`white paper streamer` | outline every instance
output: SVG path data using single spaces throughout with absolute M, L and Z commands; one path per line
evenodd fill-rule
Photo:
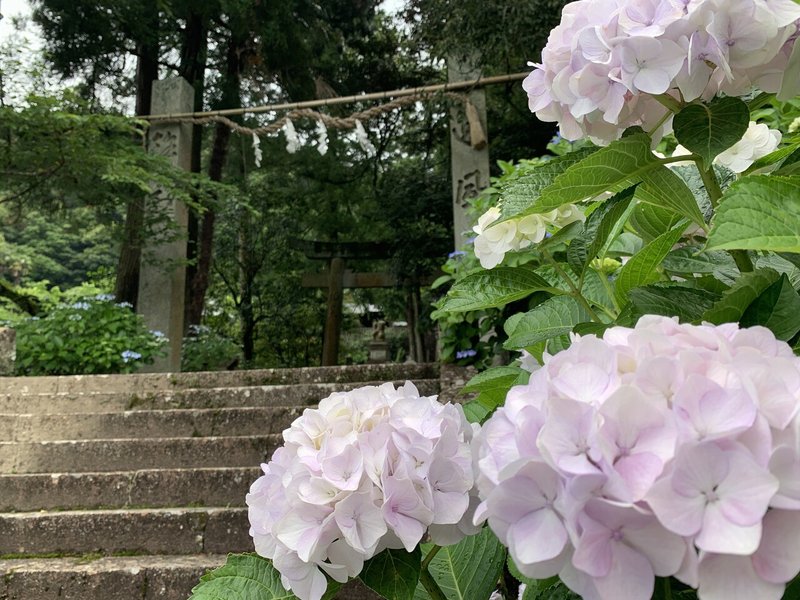
M 256 168 L 260 168 L 263 156 L 262 151 L 260 147 L 260 139 L 255 132 L 252 136 L 252 144 L 254 155 L 254 160 Z
M 324 156 L 328 150 L 328 134 L 327 129 L 323 121 L 319 120 L 316 123 L 316 127 L 315 131 L 317 138 L 317 149 L 320 154 Z
M 291 120 L 288 118 L 283 127 L 284 134 L 286 138 L 286 151 L 292 154 L 297 152 L 301 145 L 299 137 Z
M 365 152 L 369 155 L 375 154 L 375 147 L 370 141 L 366 132 L 362 124 L 359 120 L 356 120 L 356 124 L 355 133 L 359 144 Z

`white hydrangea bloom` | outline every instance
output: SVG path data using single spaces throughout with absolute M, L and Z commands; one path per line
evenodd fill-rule
M 477 235 L 474 242 L 475 253 L 483 268 L 491 269 L 499 265 L 507 252 L 518 251 L 540 242 L 547 236 L 547 226 L 562 227 L 572 222 L 585 219 L 584 213 L 574 205 L 567 205 L 546 213 L 534 214 L 498 222 L 501 216 L 500 207 L 493 207 L 481 216 L 473 230 Z
M 326 574 L 342 584 L 360 572 L 365 561 L 386 548 L 413 550 L 424 537 L 440 545 L 450 545 L 480 530 L 471 521 L 477 504 L 470 444 L 477 427 L 469 424 L 460 405 L 438 403 L 435 397 L 421 397 L 414 385 L 409 382 L 397 389 L 390 383 L 333 393 L 314 409 L 308 409 L 283 432 L 284 444 L 262 468 L 264 474 L 252 484 L 246 499 L 256 552 L 272 560 L 284 586 L 302 600 L 320 600 L 326 589 Z
M 782 138 L 781 131 L 770 129 L 767 125 L 751 122 L 742 139 L 724 152 L 718 155 L 714 162 L 731 170 L 736 173 L 741 173 L 748 169 L 756 160 L 776 150 Z

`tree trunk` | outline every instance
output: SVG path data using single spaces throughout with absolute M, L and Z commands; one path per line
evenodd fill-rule
M 144 198 L 134 198 L 127 206 L 125 223 L 116 277 L 114 294 L 118 302 L 128 302 L 136 307 L 138 294 L 140 265 L 144 222 Z M 154 23 L 151 23 L 153 33 L 150 39 L 142 41 L 137 45 L 136 99 L 135 110 L 137 115 L 145 115 L 150 113 L 153 82 L 158 78 L 158 12 L 154 11 Z
M 246 208 L 242 208 L 240 212 L 239 243 L 239 255 L 241 290 L 239 309 L 240 317 L 241 337 L 244 363 L 246 368 L 251 366 L 254 359 L 255 321 L 253 302 L 253 290 L 256 271 L 251 251 L 252 222 L 250 213 Z
M 181 51 L 181 61 L 179 74 L 194 86 L 195 91 L 194 108 L 196 112 L 202 111 L 204 106 L 205 71 L 207 59 L 208 31 L 207 24 L 201 15 L 191 12 L 187 20 L 186 34 Z M 203 304 L 201 299 L 198 309 L 193 292 L 198 270 L 198 250 L 201 231 L 200 217 L 195 210 L 190 210 L 187 234 L 187 264 L 185 288 L 184 323 L 186 331 L 192 325 L 199 325 L 202 315 Z M 194 124 L 193 131 L 190 171 L 197 174 L 202 171 L 201 158 L 202 154 L 203 126 Z
M 213 254 L 213 245 L 215 222 L 215 212 L 213 207 L 207 207 L 198 228 L 198 237 L 196 251 L 196 265 L 191 280 L 186 315 L 187 325 L 199 324 L 201 320 L 207 291 L 210 281 L 210 273 Z M 237 108 L 241 106 L 241 50 L 244 41 L 235 36 L 231 36 L 226 54 L 226 67 L 222 84 L 223 93 L 220 102 L 223 108 Z M 215 129 L 214 139 L 208 173 L 211 181 L 221 181 L 228 151 L 231 134 L 230 129 L 219 123 Z

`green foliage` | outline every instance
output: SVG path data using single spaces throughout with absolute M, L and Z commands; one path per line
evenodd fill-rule
M 634 187 L 623 191 L 599 206 L 589 215 L 579 236 L 572 240 L 567 251 L 567 259 L 575 274 L 582 277 L 591 261 L 598 257 L 602 259 L 605 253 L 603 251 L 608 241 L 618 234 L 623 224 L 622 220 L 629 208 L 634 192 Z
M 634 288 L 651 283 L 661 278 L 656 268 L 665 258 L 675 243 L 681 238 L 684 227 L 679 226 L 664 233 L 643 248 L 630 259 L 621 269 L 615 283 L 614 291 L 619 301 L 623 302 L 628 292 Z
M 705 168 L 709 168 L 717 155 L 731 147 L 742 138 L 748 127 L 750 119 L 748 107 L 741 99 L 733 97 L 717 97 L 707 104 L 701 103 L 691 104 L 682 109 L 674 118 L 673 123 L 675 137 L 679 143 L 702 158 Z
M 16 369 L 18 375 L 64 375 L 110 373 L 132 373 L 143 365 L 152 363 L 155 358 L 161 355 L 166 340 L 162 333 L 149 331 L 140 316 L 132 312 L 129 305 L 116 304 L 108 295 L 83 298 L 70 304 L 58 304 L 41 317 L 35 316 L 12 323 L 17 332 Z
M 800 252 L 800 230 L 796 227 L 800 219 L 800 177 L 783 177 L 775 175 L 756 175 L 737 181 L 724 193 L 718 210 L 712 221 L 712 228 L 708 238 L 707 249 L 733 249 L 766 250 L 777 252 Z
M 546 212 L 566 204 L 585 200 L 606 192 L 617 192 L 638 183 L 637 197 L 643 201 L 668 209 L 699 224 L 704 222 L 694 196 L 680 178 L 664 166 L 650 150 L 651 142 L 649 137 L 641 132 L 623 138 L 596 152 L 573 165 L 555 179 L 552 184 L 543 190 L 535 208 L 536 212 Z
M 225 370 L 234 366 L 240 360 L 241 352 L 240 346 L 229 338 L 205 326 L 190 326 L 188 336 L 183 338 L 181 362 L 181 370 L 185 372 Z
M 493 410 L 504 403 L 505 397 L 511 387 L 526 384 L 530 373 L 517 367 L 509 366 L 491 368 L 476 375 L 464 387 L 461 393 L 478 393 L 475 401 L 489 411 Z M 480 417 L 480 411 L 474 408 L 476 417 Z
M 256 554 L 229 554 L 225 565 L 207 573 L 201 578 L 200 583 L 193 588 L 190 600 L 296 600 L 296 596 L 282 587 L 280 575 L 270 561 Z M 324 598 L 330 599 L 340 585 L 332 581 Z
M 506 558 L 506 550 L 488 527 L 484 527 L 478 534 L 467 537 L 457 544 L 441 548 L 434 557 L 427 568 L 447 600 L 468 600 L 488 598 L 496 587 Z M 430 600 L 430 596 L 424 591 L 422 585 L 417 585 L 413 600 Z M 428 550 L 424 544 L 422 550 Z
M 783 273 L 779 279 L 764 290 L 747 308 L 741 318 L 740 323 L 743 326 L 762 325 L 770 329 L 778 339 L 789 342 L 800 330 L 800 296 L 792 286 L 787 276 Z
M 637 287 L 629 291 L 628 296 L 630 304 L 630 317 L 634 320 L 641 316 L 648 314 L 654 314 L 673 317 L 678 316 L 681 322 L 700 322 L 705 312 L 710 309 L 719 296 L 713 292 L 684 285 L 662 283 Z
M 501 214 L 504 219 L 542 212 L 546 212 L 558 206 L 540 208 L 538 201 L 542 192 L 550 186 L 558 176 L 564 174 L 567 169 L 580 162 L 595 152 L 596 148 L 586 148 L 544 161 L 526 162 L 521 162 L 514 170 L 507 173 L 497 182 L 502 192 Z
M 488 271 L 481 271 L 467 276 L 453 285 L 441 309 L 446 312 L 463 312 L 498 307 L 526 297 L 537 291 L 546 291 L 552 289 L 547 281 L 530 269 L 522 268 L 505 268 L 501 267 Z
M 364 584 L 388 600 L 413 600 L 414 592 L 420 577 L 421 551 L 419 546 L 412 552 L 408 552 L 402 549 L 396 550 L 386 549 L 364 563 L 364 567 L 359 577 Z
M 15 215 L 9 211 L 0 209 L 0 217 L 4 225 L 3 233 L 0 237 L 0 270 L 7 279 L 25 285 L 46 280 L 51 284 L 66 289 L 77 287 L 84 282 L 89 274 L 116 268 L 116 228 L 109 218 L 99 217 L 89 208 L 76 208 L 65 212 L 57 219 L 40 211 L 28 211 L 22 216 Z
M 771 167 L 773 174 L 734 174 L 722 168 L 705 169 L 706 164 L 740 138 L 749 119 L 740 100 L 728 99 L 682 106 L 675 125 L 677 139 L 695 152 L 690 166 L 673 166 L 674 159 L 662 159 L 651 152 L 649 136 L 635 129 L 603 149 L 586 149 L 549 161 L 531 161 L 498 179 L 480 209 L 499 203 L 504 220 L 553 209 L 576 202 L 587 215 L 584 224 L 571 224 L 521 252 L 506 254 L 502 265 L 486 272 L 474 265 L 458 278 L 436 314 L 440 321 L 488 307 L 504 316 L 493 323 L 495 330 L 503 323 L 507 350 L 526 350 L 539 360 L 545 350 L 552 354 L 569 346 L 569 334 L 600 335 L 612 325 L 632 326 L 643 315 L 654 314 L 677 317 L 683 322 L 739 322 L 742 326 L 763 325 L 796 348 L 800 339 L 800 236 L 800 180 L 792 169 L 800 160 L 796 139 L 784 137 L 785 145 L 753 165 L 752 172 Z M 502 402 L 504 393 L 514 383 L 513 368 L 503 367 L 483 373 L 470 384 L 479 397 L 468 405 L 470 419 L 481 422 Z
M 143 145 L 146 124 L 138 120 L 111 114 L 96 114 L 87 112 L 87 107 L 68 89 L 59 97 L 29 96 L 25 105 L 16 107 L 0 105 L 0 202 L 44 208 L 50 211 L 89 206 L 99 211 L 112 211 L 120 207 L 121 202 L 153 192 L 157 188 L 165 190 L 171 196 L 192 206 L 203 200 L 212 200 L 219 191 L 231 195 L 231 189 L 211 182 L 206 178 L 171 166 L 164 157 L 145 152 Z
M 529 347 L 539 342 L 570 332 L 576 324 L 591 320 L 585 308 L 574 298 L 567 296 L 556 296 L 545 301 L 526 313 L 522 314 L 520 318 L 512 322 L 508 320 L 506 327 L 508 338 L 505 344 L 506 348 L 513 349 L 521 349 Z

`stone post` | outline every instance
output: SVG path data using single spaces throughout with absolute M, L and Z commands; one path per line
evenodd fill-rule
M 466 215 L 468 200 L 478 195 L 479 192 L 489 186 L 489 161 L 485 91 L 478 87 L 467 94 L 468 102 L 464 103 L 453 102 L 450 112 L 451 165 L 454 227 L 454 241 L 455 249 L 459 249 L 472 234 L 471 229 L 472 225 Z M 455 82 L 476 79 L 481 75 L 480 70 L 475 68 L 471 59 L 451 56 L 447 60 L 448 72 L 448 81 Z
M 149 328 L 163 333 L 170 339 L 166 355 L 144 370 L 152 372 L 180 372 L 180 363 L 183 325 L 186 267 L 186 239 L 188 212 L 185 204 L 171 198 L 162 191 L 154 194 L 145 201 L 145 223 L 159 223 L 147 235 L 143 245 L 137 306 Z M 176 167 L 189 171 L 191 164 L 192 126 L 188 123 L 154 123 L 148 131 L 148 151 L 165 157 Z M 194 89 L 185 79 L 177 77 L 154 82 L 151 109 L 152 114 L 163 114 L 192 112 L 194 104 Z

